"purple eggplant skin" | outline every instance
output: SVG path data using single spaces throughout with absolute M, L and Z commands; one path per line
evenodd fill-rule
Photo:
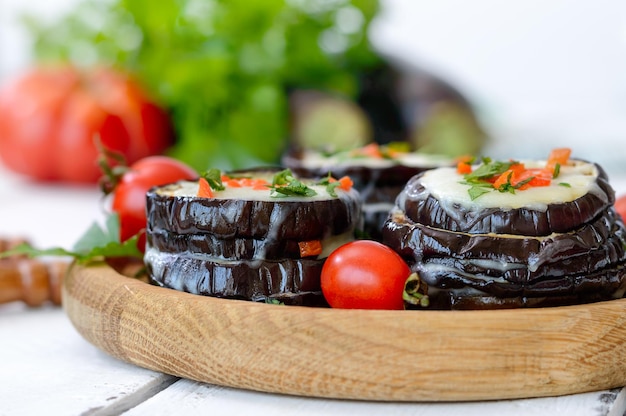
M 204 296 L 261 302 L 275 301 L 289 305 L 316 306 L 328 306 L 321 292 L 320 275 L 325 259 L 301 259 L 225 261 L 186 253 L 163 253 L 148 247 L 144 259 L 151 282 L 159 286 Z
M 209 233 L 187 234 L 178 234 L 164 229 L 151 229 L 146 233 L 148 242 L 151 246 L 162 252 L 173 253 L 192 253 L 205 254 L 209 256 L 226 260 L 274 260 L 286 258 L 296 259 L 301 258 L 299 241 L 293 240 L 266 238 L 219 238 Z
M 529 236 L 545 236 L 554 233 L 564 233 L 577 229 L 580 225 L 591 221 L 611 206 L 615 200 L 615 195 L 606 173 L 600 166 L 596 165 L 598 171 L 597 184 L 601 192 L 597 193 L 588 193 L 574 201 L 561 203 L 550 204 L 546 211 L 535 210 L 527 208 L 512 209 L 504 211 L 498 208 L 493 208 L 477 210 L 467 210 L 460 206 L 453 206 L 454 213 L 447 212 L 440 202 L 429 193 L 421 184 L 421 174 L 415 176 L 407 184 L 401 195 L 396 199 L 396 204 L 413 222 L 457 232 L 484 234 L 490 233 L 522 235 Z
M 270 201 L 200 198 L 192 196 L 168 196 L 157 192 L 158 188 L 153 188 L 147 194 L 147 220 L 149 229 L 159 229 L 168 230 L 177 234 L 188 234 L 209 233 L 220 238 L 267 238 L 297 240 L 301 241 L 318 240 L 348 232 L 361 220 L 361 204 L 358 192 L 353 189 L 347 192 L 337 192 L 338 197 L 327 200 L 318 200 L 286 201 L 279 198 Z
M 591 223 L 583 224 L 578 230 L 554 234 L 548 237 L 485 234 L 468 234 L 439 229 L 413 222 L 402 211 L 395 210 L 383 227 L 383 242 L 401 255 L 429 288 L 432 309 L 479 309 L 550 306 L 583 303 L 614 299 L 623 296 L 626 289 L 626 230 L 623 222 L 613 208 L 609 208 Z

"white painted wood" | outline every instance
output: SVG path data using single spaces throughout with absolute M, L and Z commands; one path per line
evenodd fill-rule
M 107 414 L 116 414 L 141 402 L 163 388 L 167 387 L 175 378 L 134 366 L 112 358 L 84 341 L 71 325 L 61 308 L 49 307 L 38 309 L 29 309 L 17 304 L 11 304 L 0 307 L 0 415 L 12 416 L 46 414 L 52 415 Z
M 603 405 L 601 392 L 551 398 L 546 398 L 484 402 L 452 403 L 394 403 L 364 402 L 344 400 L 328 400 L 268 394 L 232 389 L 184 380 L 180 380 L 167 389 L 127 412 L 127 416 L 184 414 L 189 416 L 206 414 L 210 410 L 212 414 L 226 414 L 233 416 L 256 414 L 267 414 L 319 416 L 351 415 L 368 416 L 380 415 L 393 416 L 417 415 L 422 416 L 443 416 L 450 415 L 479 416 L 501 415 L 514 416 L 537 416 L 541 415 L 560 416 L 597 416 L 606 415 L 609 409 Z

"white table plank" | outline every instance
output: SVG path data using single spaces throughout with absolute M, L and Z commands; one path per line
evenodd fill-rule
M 597 392 L 552 398 L 543 398 L 487 402 L 459 403 L 389 403 L 334 400 L 285 396 L 232 389 L 184 380 L 180 380 L 167 389 L 127 412 L 127 416 L 183 414 L 188 415 L 205 415 L 209 409 L 214 414 L 226 414 L 233 416 L 256 414 L 270 414 L 320 416 L 348 415 L 371 416 L 376 415 L 399 416 L 417 415 L 422 416 L 444 416 L 449 415 L 480 416 L 498 415 L 517 416 L 561 415 L 574 416 L 608 416 L 619 390 L 607 392 Z M 613 415 L 622 415 L 625 407 L 621 404 L 613 411 Z
M 39 309 L 29 309 L 14 303 L 0 307 L 0 354 L 2 361 L 0 368 L 0 415 L 12 416 L 46 414 L 52 415 L 109 414 L 116 414 L 137 404 L 171 384 L 176 378 L 134 366 L 110 357 L 86 342 L 75 330 L 60 307 L 46 307 Z

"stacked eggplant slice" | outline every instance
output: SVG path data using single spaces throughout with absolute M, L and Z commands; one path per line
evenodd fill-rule
M 225 183 L 222 190 L 215 191 L 210 198 L 198 196 L 199 184 L 193 180 L 154 188 L 147 194 L 147 210 L 146 251 L 144 260 L 153 283 L 161 286 L 196 294 L 234 299 L 273 302 L 296 305 L 326 306 L 320 287 L 320 274 L 325 258 L 337 246 L 354 239 L 354 232 L 361 220 L 360 200 L 356 190 L 335 187 L 330 190 L 324 185 L 298 183 L 308 190 L 306 195 L 290 195 L 277 193 L 269 187 L 231 186 Z M 251 172 L 248 176 L 239 172 L 238 177 L 271 177 L 275 172 Z
M 481 183 L 473 181 L 453 168 L 440 168 L 422 173 L 411 179 L 396 200 L 396 204 L 383 228 L 383 242 L 401 254 L 428 287 L 431 309 L 491 309 L 567 305 L 609 300 L 623 297 L 626 290 L 626 233 L 623 221 L 613 208 L 614 194 L 604 170 L 596 164 L 578 160 L 568 160 L 566 164 L 558 167 L 555 178 L 537 186 L 528 186 L 537 177 L 526 175 L 527 180 L 516 183 L 510 180 L 515 175 L 524 176 L 507 164 L 501 173 L 505 180 Z M 525 172 L 542 172 L 545 161 L 526 162 Z
M 376 240 L 380 240 L 382 227 L 393 205 L 395 198 L 402 190 L 410 178 L 417 174 L 429 169 L 444 166 L 450 166 L 454 164 L 453 159 L 445 156 L 424 154 L 409 151 L 398 144 L 379 145 L 374 143 L 361 148 L 357 148 L 346 151 L 331 153 L 327 153 L 311 149 L 292 151 L 283 156 L 283 164 L 301 177 L 322 178 L 330 174 L 337 177 L 349 176 L 352 180 L 362 199 L 363 219 L 363 230 L 366 237 Z

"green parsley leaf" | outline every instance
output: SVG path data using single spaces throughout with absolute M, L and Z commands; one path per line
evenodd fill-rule
M 286 169 L 277 173 L 273 178 L 270 196 L 273 197 L 301 196 L 306 197 L 311 197 L 317 195 L 316 191 L 294 177 L 290 169 Z
M 490 187 L 482 186 L 478 185 L 474 185 L 469 188 L 468 191 L 470 198 L 472 201 L 485 194 L 490 192 L 494 188 Z
M 330 172 L 327 177 L 324 178 L 317 182 L 318 185 L 325 186 L 327 191 L 329 195 L 333 197 L 337 197 L 336 191 L 334 190 L 342 184 L 338 181 L 332 181 L 331 183 L 332 176 Z
M 571 188 L 571 184 L 565 182 L 561 182 L 557 185 L 561 186 Z
M 143 258 L 143 253 L 138 249 L 137 244 L 139 237 L 138 234 L 123 242 L 120 242 L 119 235 L 119 218 L 117 214 L 111 214 L 106 219 L 104 229 L 95 223 L 82 235 L 71 250 L 58 247 L 46 249 L 37 249 L 28 244 L 24 243 L 19 245 L 13 249 L 0 254 L 0 258 L 15 255 L 26 255 L 30 257 L 51 256 L 66 256 L 75 258 L 78 263 L 87 263 L 105 258 L 124 257 L 128 257 Z
M 561 165 L 558 163 L 556 163 L 553 174 L 552 178 L 554 179 L 558 177 L 560 173 L 560 169 Z
M 468 190 L 471 201 L 495 189 L 491 183 L 487 182 L 487 180 L 498 176 L 509 170 L 511 166 L 519 162 L 516 161 L 503 162 L 501 161 L 492 161 L 492 159 L 488 157 L 483 157 L 481 165 L 480 165 L 470 173 L 464 175 L 464 180 L 460 183 L 471 186 Z M 501 192 L 509 192 L 514 193 L 515 189 L 522 185 L 519 184 L 514 187 L 510 182 L 510 177 L 506 184 L 502 185 L 498 190 Z
M 212 189 L 216 191 L 220 191 L 225 189 L 221 179 L 221 170 L 213 168 L 201 174 L 201 176 L 206 179 Z

